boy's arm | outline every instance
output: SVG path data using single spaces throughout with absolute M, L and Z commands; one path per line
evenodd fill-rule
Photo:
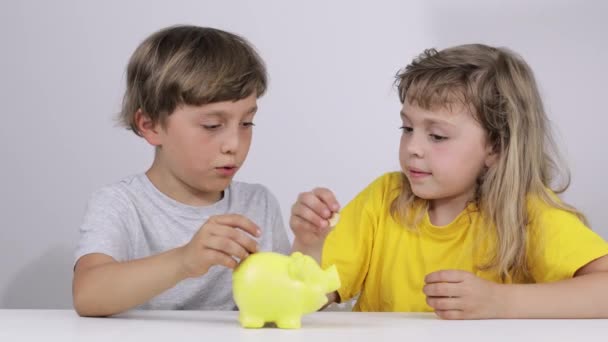
M 73 282 L 73 294 L 74 306 L 78 314 L 82 316 L 108 316 L 122 312 L 142 304 L 166 290 L 174 286 L 179 282 L 187 277 L 180 264 L 180 249 L 177 248 L 161 254 L 128 262 L 118 262 L 108 255 L 96 253 L 83 256 L 78 262 L 75 268 Z
M 250 254 L 258 251 L 257 242 L 245 233 L 259 237 L 261 232 L 255 223 L 240 215 L 229 214 L 211 217 L 195 235 L 188 244 L 157 255 L 126 262 L 118 262 L 110 256 L 98 253 L 86 255 L 80 258 L 75 268 L 73 283 L 73 293 L 74 307 L 80 316 L 106 316 L 116 314 L 132 308 L 145 302 L 187 278 L 205 275 L 211 266 L 219 265 L 234 269 L 237 265 L 235 258 L 243 260 Z

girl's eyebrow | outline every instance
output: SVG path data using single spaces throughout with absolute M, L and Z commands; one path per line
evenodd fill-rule
M 424 124 L 429 126 L 434 125 L 442 125 L 455 126 L 453 123 L 447 120 L 439 118 L 436 119 L 432 118 L 426 118 L 422 120 Z M 400 116 L 403 118 L 410 120 L 406 113 L 402 111 L 400 111 Z

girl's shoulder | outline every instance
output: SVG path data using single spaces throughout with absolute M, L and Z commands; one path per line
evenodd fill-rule
M 547 196 L 533 195 L 528 195 L 526 204 L 529 224 L 536 226 L 540 225 L 544 226 L 549 225 L 562 225 L 566 224 L 586 225 L 583 221 L 583 215 L 573 207 L 566 204 L 561 199 L 556 193 L 549 189 L 545 189 Z

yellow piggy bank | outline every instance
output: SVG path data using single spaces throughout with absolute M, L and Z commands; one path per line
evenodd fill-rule
M 323 271 L 314 259 L 296 251 L 290 256 L 269 252 L 261 252 L 250 255 L 236 268 L 233 274 L 233 294 L 235 302 L 239 309 L 239 321 L 244 328 L 258 328 L 263 327 L 265 323 L 273 322 L 280 328 L 293 329 L 300 328 L 302 315 L 316 311 L 328 302 L 326 294 L 337 290 L 340 286 L 340 281 L 335 265 Z

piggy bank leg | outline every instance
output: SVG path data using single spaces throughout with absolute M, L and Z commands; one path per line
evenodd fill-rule
M 299 316 L 289 316 L 276 321 L 276 324 L 278 328 L 285 329 L 299 329 L 301 326 L 301 317 Z
M 247 328 L 259 328 L 263 327 L 265 323 L 264 319 L 255 316 L 250 314 L 245 313 L 241 311 L 239 315 L 239 320 L 241 324 L 242 327 Z

